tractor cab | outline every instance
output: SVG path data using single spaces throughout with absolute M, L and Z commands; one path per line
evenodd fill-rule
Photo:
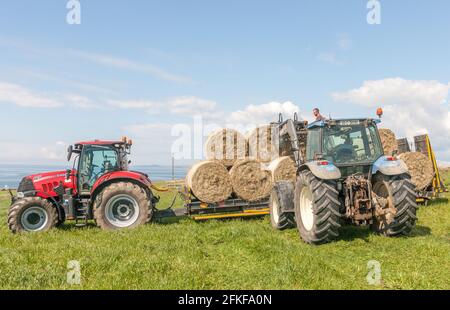
M 118 171 L 124 171 L 128 170 L 128 161 L 127 156 L 130 152 L 132 141 L 125 138 L 121 141 L 94 141 L 77 143 L 73 146 L 69 146 L 68 151 L 68 160 L 72 159 L 72 154 L 76 154 L 73 171 L 76 172 L 76 187 L 81 195 L 90 194 L 97 180 L 107 173 Z
M 352 171 L 359 167 L 370 166 L 384 154 L 381 142 L 376 125 L 379 120 L 367 119 L 354 119 L 352 120 L 330 120 L 315 122 L 308 126 L 308 132 L 306 156 L 306 161 L 324 160 L 338 167 L 344 175 L 364 171 Z M 353 168 L 345 174 L 348 167 Z

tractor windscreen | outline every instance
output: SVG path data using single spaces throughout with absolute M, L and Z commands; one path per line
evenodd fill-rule
M 343 165 L 359 163 L 370 163 L 376 160 L 384 154 L 382 148 L 377 131 L 376 124 L 368 124 L 357 122 L 342 122 L 335 125 L 325 126 L 323 133 L 323 152 L 324 158 L 338 165 Z
M 105 174 L 119 169 L 118 154 L 116 148 L 109 146 L 89 145 L 84 147 L 82 153 L 79 164 L 79 188 L 83 191 L 90 191 L 96 180 Z

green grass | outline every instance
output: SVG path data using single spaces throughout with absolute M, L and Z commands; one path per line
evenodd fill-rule
M 393 239 L 377 236 L 365 228 L 345 227 L 338 242 L 320 246 L 310 246 L 301 242 L 295 229 L 282 232 L 272 230 L 267 217 L 258 219 L 195 222 L 187 218 L 151 224 L 132 230 L 113 232 L 102 231 L 94 226 L 76 229 L 72 223 L 67 223 L 61 228 L 44 233 L 13 235 L 7 230 L 6 217 L 9 201 L 6 192 L 0 192 L 0 243 L 0 288 L 5 289 L 263 289 L 450 289 L 450 205 L 446 198 L 436 201 L 418 211 L 419 222 L 411 237 Z M 379 286 L 369 286 L 365 278 L 368 272 L 367 262 L 374 259 L 381 263 L 382 281 Z M 81 264 L 81 285 L 66 284 L 67 264 L 70 260 L 78 260 Z M 164 194 L 160 205 L 168 205 L 171 200 L 171 194 Z

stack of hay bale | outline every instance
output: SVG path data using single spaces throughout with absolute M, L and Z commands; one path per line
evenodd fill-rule
M 430 185 L 432 181 L 434 176 L 434 172 L 432 163 L 429 158 L 425 155 L 419 152 L 405 152 L 398 155 L 398 158 L 404 161 L 408 168 L 409 173 L 411 176 L 411 181 L 415 186 L 417 191 L 421 191 L 426 189 Z M 385 155 L 390 156 L 399 151 L 399 147 L 395 134 L 391 130 L 387 129 L 379 129 L 380 136 L 382 143 Z
M 208 138 L 205 144 L 205 152 L 207 160 L 198 163 L 191 168 L 186 178 L 186 184 L 198 199 L 207 203 L 215 203 L 223 201 L 233 196 L 250 202 L 261 200 L 269 196 L 274 183 L 281 180 L 296 181 L 296 166 L 290 156 L 279 157 L 278 150 L 272 138 L 272 130 L 270 126 L 262 126 L 251 131 L 245 136 L 233 129 L 223 129 L 213 132 Z

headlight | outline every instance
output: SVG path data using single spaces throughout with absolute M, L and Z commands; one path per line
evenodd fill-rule
M 21 199 L 25 197 L 24 193 L 22 192 L 17 192 L 16 196 L 18 196 L 16 197 Z

